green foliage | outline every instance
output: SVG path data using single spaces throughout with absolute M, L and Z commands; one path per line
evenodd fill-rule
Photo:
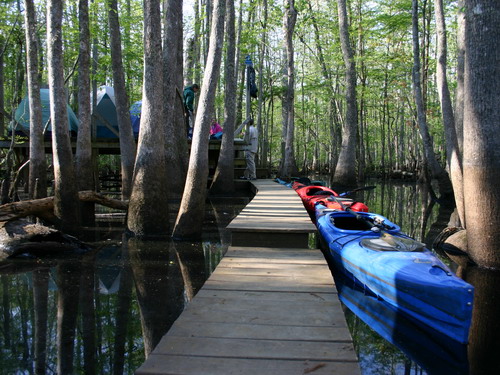
M 358 75 L 358 104 L 363 148 L 367 171 L 384 173 L 393 169 L 414 169 L 420 162 L 422 152 L 419 137 L 414 124 L 415 114 L 411 81 L 412 60 L 411 31 L 411 0 L 366 2 L 362 0 L 349 0 L 348 5 L 351 38 Z M 322 165 L 326 166 L 339 150 L 342 123 L 345 109 L 344 64 L 339 40 L 337 6 L 335 0 L 295 0 L 298 16 L 294 35 L 295 55 L 295 75 L 296 151 L 299 165 L 310 165 L 314 155 L 319 155 Z M 264 159 L 270 162 L 279 161 L 281 156 L 282 99 L 285 93 L 284 77 L 283 0 L 267 0 L 267 22 L 264 21 L 264 0 L 244 0 L 235 4 L 237 18 L 241 17 L 241 31 L 237 48 L 240 64 L 238 68 L 238 94 L 245 84 L 240 78 L 245 55 L 251 55 L 258 78 L 263 77 L 263 86 L 260 92 L 265 133 L 261 133 L 271 148 Z M 0 44 L 4 53 L 4 89 L 6 111 L 11 112 L 25 93 L 25 86 L 20 69 L 25 66 L 23 17 L 15 0 L 0 2 Z M 125 69 L 127 88 L 131 103 L 141 98 L 143 66 L 143 25 L 142 0 L 119 1 L 118 10 L 122 34 L 123 63 Z M 421 31 L 425 22 L 430 42 L 429 49 L 424 49 L 425 93 L 429 128 L 435 140 L 436 152 L 444 158 L 444 139 L 436 88 L 434 84 L 434 20 L 428 7 L 424 15 L 421 10 Z M 106 1 L 89 1 L 91 42 L 97 52 L 95 59 L 97 66 L 91 77 L 99 85 L 113 85 Z M 65 4 L 63 29 L 65 76 L 74 75 L 67 83 L 71 98 L 75 99 L 79 40 L 77 0 L 68 0 Z M 455 0 L 447 0 L 445 3 L 448 27 L 450 88 L 454 88 L 456 16 L 458 10 Z M 206 11 L 203 3 L 196 19 L 190 11 L 190 17 L 184 20 L 185 38 L 191 37 L 196 24 L 202 32 L 197 42 L 203 52 L 207 32 L 205 24 Z M 39 28 L 41 55 L 46 57 L 45 2 L 36 1 Z M 217 116 L 222 119 L 225 77 L 222 73 L 216 100 Z M 46 84 L 46 61 L 41 59 L 42 84 Z M 322 143 L 319 154 L 311 144 L 311 140 Z M 258 100 L 252 100 L 253 115 L 258 112 Z M 203 75 L 203 59 L 200 55 L 199 74 Z M 185 1 L 185 7 L 194 6 L 193 2 Z M 259 59 L 261 50 L 265 51 L 263 60 Z

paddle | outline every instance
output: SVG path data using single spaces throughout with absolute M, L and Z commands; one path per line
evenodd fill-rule
M 341 197 L 349 195 L 355 192 L 360 191 L 372 190 L 376 188 L 376 186 L 365 186 L 367 187 L 363 187 L 357 188 L 353 190 L 345 192 L 339 194 L 339 197 Z
M 373 221 L 344 205 L 341 200 L 334 196 L 326 198 L 329 200 L 337 202 L 343 210 L 352 214 L 359 220 L 364 222 L 371 226 L 372 230 L 376 227 L 376 231 L 380 232 L 381 234 L 380 238 L 384 241 L 391 246 L 395 248 L 399 251 L 421 251 L 426 245 L 410 238 L 398 237 L 392 235 L 382 228 L 387 226 L 381 221 L 376 219 Z

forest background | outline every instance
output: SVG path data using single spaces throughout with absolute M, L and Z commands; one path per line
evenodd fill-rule
M 500 199 L 490 183 L 498 177 L 498 161 L 485 173 L 464 180 L 456 182 L 453 167 L 454 158 L 476 166 L 486 159 L 463 156 L 463 145 L 468 145 L 463 133 L 464 99 L 462 94 L 465 50 L 470 46 L 470 64 L 475 63 L 473 48 L 489 48 L 473 39 L 489 42 L 492 51 L 498 32 L 498 25 L 487 39 L 482 32 L 464 37 L 466 29 L 473 30 L 477 15 L 486 14 L 486 22 L 498 21 L 498 5 L 493 1 L 480 0 L 448 1 L 409 0 L 389 1 L 335 0 L 295 1 L 251 0 L 227 1 L 206 0 L 185 3 L 183 9 L 192 9 L 179 34 L 168 34 L 163 43 L 166 51 L 168 42 L 182 40 L 183 72 L 176 71 L 170 82 L 183 78 L 183 85 L 204 82 L 199 100 L 202 107 L 196 121 L 205 124 L 210 117 L 226 118 L 228 96 L 236 99 L 236 120 L 230 125 L 239 124 L 249 117 L 254 117 L 260 131 L 259 164 L 276 169 L 280 175 L 323 173 L 338 175 L 339 171 L 348 170 L 349 175 L 336 181 L 352 183 L 363 180 L 365 176 L 411 175 L 439 179 L 441 195 L 453 181 L 455 197 L 462 225 L 474 221 L 465 219 L 464 196 L 471 189 L 467 202 L 471 206 L 470 217 L 488 224 L 489 242 L 500 236 L 480 202 L 485 199 L 494 206 Z M 119 59 L 122 65 L 127 104 L 153 94 L 151 67 L 158 67 L 154 47 L 174 22 L 164 17 L 163 30 L 149 17 L 160 10 L 160 1 L 90 1 L 88 41 L 92 48 L 90 77 L 94 92 L 99 85 L 118 86 L 117 57 L 113 53 L 113 22 L 118 18 L 121 37 Z M 27 59 L 25 25 L 22 21 L 25 4 L 33 2 L 5 1 L 0 4 L 1 27 L 0 42 L 0 133 L 5 134 L 8 120 L 26 92 Z M 77 69 L 81 62 L 80 1 L 66 1 L 62 17 L 62 65 L 67 101 L 76 112 L 79 108 L 78 90 L 81 86 Z M 44 37 L 49 20 L 45 2 L 34 2 L 36 25 L 32 34 L 38 46 L 38 80 L 42 85 L 50 80 L 50 43 Z M 245 108 L 245 57 L 250 55 L 257 73 L 258 98 Z M 235 5 L 235 56 L 229 58 L 230 33 L 226 22 L 226 40 L 222 31 L 227 10 Z M 446 111 L 451 107 L 455 106 L 454 135 L 447 140 Z M 137 223 L 145 201 L 135 203 L 132 189 L 131 207 L 133 222 Z M 493 75 L 484 74 L 477 85 L 498 82 L 498 69 L 490 65 Z M 129 230 L 139 233 L 158 219 L 153 218 L 136 225 L 129 219 Z M 475 256 L 480 263 L 499 264 L 498 251 L 486 256 Z M 140 145 L 135 162 L 135 188 L 141 184 L 137 172 L 143 161 Z M 480 133 L 471 131 L 471 139 L 480 138 L 478 151 L 487 131 L 494 129 L 494 123 Z M 486 105 L 485 97 L 496 99 L 498 94 L 484 91 L 484 95 L 474 96 Z M 180 212 L 193 208 L 193 197 L 186 197 Z M 190 173 L 196 155 L 192 152 L 186 179 L 197 180 Z M 157 125 L 149 126 L 144 120 L 144 134 L 153 135 Z M 443 104 L 443 81 L 449 94 L 447 105 Z M 499 148 L 491 144 L 484 149 L 497 150 L 486 158 L 490 162 Z M 227 90 L 227 85 L 235 77 L 237 84 L 235 90 Z M 162 5 L 166 9 L 182 2 L 166 1 Z M 122 176 L 127 168 L 122 146 Z M 479 181 L 482 186 L 466 185 L 466 181 Z M 221 58 L 222 40 L 226 43 L 225 55 Z M 479 190 L 482 194 L 479 200 L 472 198 Z M 498 119 L 498 110 L 493 110 L 492 118 Z M 159 119 L 152 110 L 147 116 Z M 474 234 L 474 242 L 481 243 L 479 236 Z M 174 111 L 167 111 L 167 116 L 177 116 Z M 462 25 L 468 14 L 469 25 Z M 234 64 L 235 71 L 228 70 Z
M 355 50 L 358 80 L 359 131 L 364 173 L 382 175 L 404 171 L 415 173 L 421 168 L 422 146 L 418 131 L 411 77 L 413 63 L 411 23 L 411 0 L 397 1 L 359 1 L 348 1 L 351 42 Z M 297 19 L 294 36 L 296 89 L 295 105 L 296 125 L 295 147 L 298 167 L 304 171 L 327 172 L 333 170 L 339 151 L 345 103 L 344 86 L 344 64 L 340 44 L 336 1 L 331 0 L 296 1 Z M 238 124 L 244 116 L 245 56 L 250 55 L 257 73 L 260 96 L 252 111 L 258 111 L 262 132 L 259 156 L 262 164 L 278 165 L 281 157 L 281 111 L 284 88 L 283 69 L 286 64 L 283 41 L 283 1 L 237 1 L 237 12 L 238 88 Z M 12 114 L 26 93 L 26 59 L 23 17 L 23 2 L 6 0 L 0 5 L 3 72 L 0 76 L 4 111 L 0 116 L 0 132 L 5 135 L 7 121 L 5 114 Z M 444 163 L 446 151 L 436 83 L 436 36 L 433 2 L 422 0 L 419 12 L 423 94 L 429 126 L 438 159 Z M 126 85 L 130 103 L 141 99 L 143 76 L 143 16 L 142 1 L 119 1 L 119 16 L 123 39 L 123 64 L 125 69 Z M 186 72 L 185 83 L 201 82 L 208 50 L 209 27 L 207 13 L 210 1 L 185 2 L 184 44 L 200 55 L 194 57 L 194 68 Z M 98 85 L 113 85 L 109 30 L 105 1 L 90 2 L 90 25 L 97 70 L 92 72 L 92 79 Z M 66 1 L 63 24 L 64 64 L 68 101 L 74 112 L 78 111 L 78 85 L 76 68 L 79 54 L 78 1 Z M 456 38 L 458 9 L 457 1 L 445 1 L 449 53 L 448 76 L 451 93 L 455 93 L 457 54 Z M 35 2 L 37 6 L 41 82 L 47 84 L 45 28 L 46 2 Z M 221 73 L 215 104 L 215 116 L 222 121 L 225 76 Z

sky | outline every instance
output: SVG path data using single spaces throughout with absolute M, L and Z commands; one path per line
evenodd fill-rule
M 184 0 L 183 3 L 183 12 L 184 18 L 194 16 L 193 6 L 194 2 L 194 0 Z

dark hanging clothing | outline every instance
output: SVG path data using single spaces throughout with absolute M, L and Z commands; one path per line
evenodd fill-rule
M 184 103 L 185 110 L 188 111 L 193 112 L 193 108 L 195 96 L 195 93 L 192 87 L 193 86 L 188 86 L 184 89 L 183 93 Z
M 247 68 L 248 76 L 247 83 L 250 95 L 253 99 L 258 97 L 258 90 L 255 80 L 256 82 L 256 74 L 255 70 L 252 66 L 248 66 Z

